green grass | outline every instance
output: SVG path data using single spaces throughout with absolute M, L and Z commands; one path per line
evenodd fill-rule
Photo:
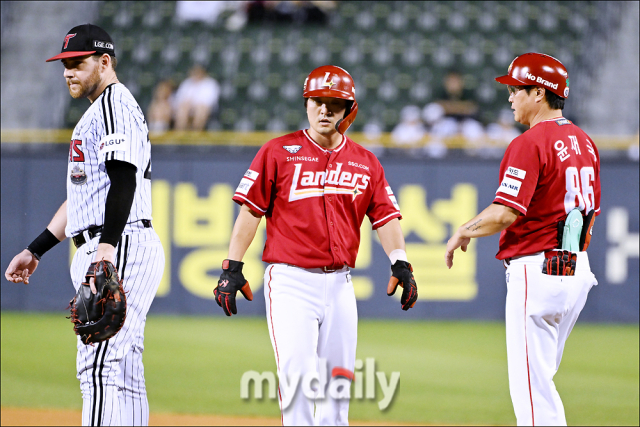
M 411 322 L 361 320 L 359 326 L 357 358 L 375 357 L 377 369 L 389 375 L 395 370 L 401 373 L 399 390 L 390 408 L 381 413 L 376 403 L 383 397 L 379 387 L 374 400 L 351 401 L 350 418 L 356 420 L 458 424 L 515 424 L 508 389 L 504 327 L 502 323 L 482 322 Z M 246 370 L 275 372 L 275 363 L 265 320 L 261 318 L 217 318 L 177 316 L 150 316 L 147 321 L 144 361 L 151 412 L 208 413 L 280 417 L 277 401 L 240 399 L 240 378 Z M 556 385 L 563 399 L 569 425 L 639 425 L 639 330 L 637 325 L 592 325 L 579 322 L 568 341 L 561 368 L 556 376 Z M 8 313 L 1 315 L 1 405 L 7 406 L 81 409 L 81 397 L 75 374 L 75 338 L 69 321 L 61 314 Z

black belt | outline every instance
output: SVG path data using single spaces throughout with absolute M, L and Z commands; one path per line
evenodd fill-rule
M 98 235 L 103 232 L 103 226 L 93 226 L 84 230 L 75 236 L 72 237 L 75 247 L 78 248 L 83 245 L 89 240 L 91 240 Z M 142 219 L 144 220 L 140 220 L 145 228 L 149 228 L 152 227 L 151 221 L 147 219 Z

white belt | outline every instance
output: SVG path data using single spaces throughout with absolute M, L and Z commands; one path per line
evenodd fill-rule
M 534 254 L 523 256 L 519 256 L 508 258 L 503 260 L 503 264 L 506 268 L 511 265 L 518 264 L 538 264 L 541 269 L 545 259 L 545 252 L 539 252 Z M 590 265 L 587 253 L 586 251 L 577 253 L 576 267 L 576 271 L 584 271 L 582 270 L 590 271 Z

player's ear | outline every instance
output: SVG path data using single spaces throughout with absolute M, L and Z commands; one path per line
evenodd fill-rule
M 108 54 L 104 53 L 105 54 L 102 54 L 99 60 L 101 68 L 104 70 L 102 71 L 109 70 L 107 69 L 111 68 L 111 58 Z

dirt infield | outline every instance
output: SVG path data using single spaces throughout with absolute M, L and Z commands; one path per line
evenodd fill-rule
M 31 426 L 77 426 L 81 424 L 81 411 L 73 410 L 43 409 L 22 408 L 2 407 L 0 411 L 1 415 L 0 425 Z M 149 426 L 176 426 L 180 425 L 201 426 L 233 425 L 258 426 L 272 426 L 281 425 L 280 419 L 275 418 L 242 417 L 211 415 L 156 414 L 150 414 Z M 355 421 L 351 425 L 395 425 L 393 424 L 367 423 Z
M 37 409 L 1 407 L 1 425 L 30 426 L 81 426 L 81 411 L 71 410 Z M 210 415 L 157 414 L 156 414 L 150 414 L 149 426 L 172 426 L 183 425 L 200 426 L 233 425 L 260 426 L 258 425 L 273 426 L 280 425 L 280 419 L 276 418 L 239 417 Z

